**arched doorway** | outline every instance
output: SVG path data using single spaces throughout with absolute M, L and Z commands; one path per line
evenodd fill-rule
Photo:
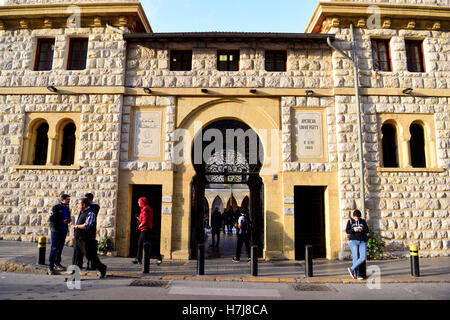
M 211 184 L 248 185 L 250 192 L 249 209 L 253 227 L 251 242 L 259 247 L 259 255 L 262 256 L 264 245 L 264 193 L 262 180 L 259 174 L 262 167 L 264 154 L 262 143 L 257 133 L 246 124 L 237 120 L 218 120 L 203 128 L 200 134 L 195 137 L 192 153 L 192 161 L 196 173 L 191 184 L 191 225 L 190 248 L 190 257 L 195 258 L 197 254 L 197 245 L 205 241 L 204 223 L 202 214 L 205 194 L 205 186 Z M 230 201 L 227 205 L 233 205 L 233 201 Z

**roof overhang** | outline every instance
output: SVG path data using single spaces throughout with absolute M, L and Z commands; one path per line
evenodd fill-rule
M 140 1 L 126 1 L 122 2 L 79 3 L 34 4 L 26 5 L 16 5 L 0 6 L 0 22 L 4 29 L 9 27 L 14 28 L 21 27 L 20 21 L 27 21 L 26 26 L 40 28 L 40 21 L 51 19 L 55 21 L 67 20 L 70 17 L 79 12 L 83 27 L 86 26 L 95 26 L 95 23 L 88 22 L 94 18 L 100 18 L 102 21 L 101 25 L 108 23 L 114 26 L 127 26 L 134 25 L 132 29 L 144 32 L 153 32 Z
M 128 41 L 162 42 L 179 42 L 202 41 L 213 41 L 218 42 L 222 41 L 231 42 L 246 42 L 259 41 L 282 42 L 294 42 L 310 40 L 326 41 L 327 37 L 334 38 L 334 35 L 311 34 L 305 33 L 258 33 L 236 32 L 193 32 L 183 33 L 143 33 L 125 34 L 124 39 Z
M 450 6 L 426 5 L 399 4 L 377 3 L 370 3 L 330 1 L 325 2 L 321 0 L 306 30 L 307 33 L 321 33 L 324 21 L 328 18 L 352 18 L 357 19 L 362 18 L 366 19 L 373 15 L 376 7 L 382 18 L 386 18 L 423 21 L 436 22 L 442 22 L 446 24 L 440 29 L 448 29 L 450 21 Z

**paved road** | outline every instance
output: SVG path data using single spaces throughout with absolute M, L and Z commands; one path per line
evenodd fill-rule
M 187 281 L 162 281 L 148 280 L 144 283 L 145 279 L 135 279 L 115 277 L 101 279 L 84 277 L 80 282 L 81 290 L 69 290 L 64 276 L 54 276 L 7 273 L 0 273 L 0 300 L 83 300 L 88 299 L 109 300 L 113 299 L 128 300 L 253 300 L 294 300 L 315 299 L 333 300 L 337 299 L 378 300 L 450 300 L 450 283 L 413 283 L 381 284 L 381 289 L 369 289 L 365 283 L 359 284 L 313 284 L 299 283 L 295 284 L 281 283 L 253 283 L 231 282 Z M 141 281 L 135 284 L 141 285 L 146 284 L 152 287 L 138 286 L 130 286 L 134 281 Z

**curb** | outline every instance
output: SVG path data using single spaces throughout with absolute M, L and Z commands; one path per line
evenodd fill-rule
M 320 284 L 334 283 L 343 284 L 366 284 L 368 280 L 363 280 L 336 278 L 306 278 L 280 277 L 251 277 L 215 276 L 207 275 L 203 276 L 193 275 L 177 275 L 153 276 L 150 274 L 119 272 L 107 272 L 107 278 L 139 278 L 172 281 L 172 280 L 195 281 L 237 282 L 252 283 L 297 283 Z M 47 275 L 47 269 L 42 266 L 23 264 L 5 261 L 0 261 L 0 272 L 8 272 L 32 274 L 38 274 Z M 393 279 L 381 278 L 379 283 L 450 283 L 450 279 L 446 279 L 440 280 L 436 279 L 416 278 L 394 278 Z M 81 273 L 82 276 L 97 277 L 97 271 L 87 271 L 83 270 Z M 55 271 L 57 275 L 67 275 L 67 273 Z

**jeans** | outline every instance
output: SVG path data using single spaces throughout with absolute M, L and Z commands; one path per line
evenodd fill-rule
M 151 242 L 152 229 L 149 229 L 144 231 L 140 231 L 140 233 L 138 241 L 138 248 L 136 260 L 142 263 L 144 247 L 144 243 L 147 242 Z M 158 260 L 162 260 L 162 257 L 159 251 L 159 248 L 154 248 L 150 250 L 154 252 L 152 253 L 156 253 L 156 257 Z
M 350 240 L 349 245 L 352 255 L 353 264 L 351 268 L 353 272 L 354 271 L 356 270 L 357 277 L 358 276 L 360 275 L 359 269 L 358 267 L 366 260 L 367 256 L 367 242 L 356 240 Z
M 51 247 L 49 259 L 49 269 L 53 269 L 55 264 L 60 264 L 61 262 L 61 255 L 65 244 L 65 240 L 67 235 L 67 231 L 59 231 L 55 232 L 51 232 Z

